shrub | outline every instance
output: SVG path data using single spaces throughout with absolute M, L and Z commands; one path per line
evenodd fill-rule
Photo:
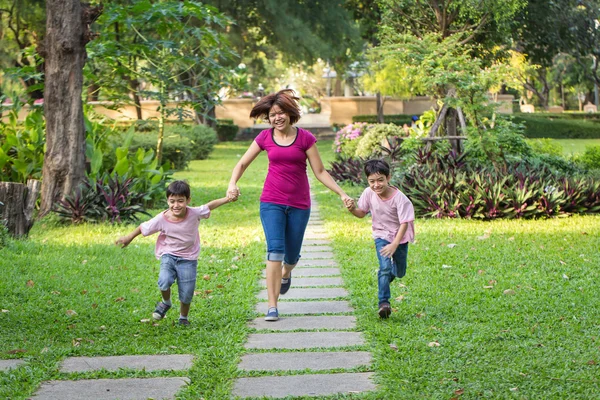
M 600 213 L 600 182 L 589 177 L 581 176 L 570 177 L 557 174 L 545 165 L 533 163 L 529 161 L 507 162 L 498 168 L 465 163 L 464 157 L 451 153 L 444 156 L 436 156 L 431 153 L 420 152 L 415 165 L 394 175 L 402 190 L 412 201 L 416 212 L 422 216 L 441 218 L 476 218 L 480 219 L 549 217 L 579 213 Z
M 95 182 L 86 179 L 74 192 L 55 204 L 54 210 L 59 217 L 74 224 L 80 223 L 85 221 L 92 222 L 108 221 L 112 223 L 131 222 L 136 222 L 138 213 L 150 215 L 144 208 L 143 204 L 146 194 L 131 190 L 135 185 L 135 179 L 105 174 Z
M 341 129 L 337 131 L 333 146 L 334 152 L 338 154 L 342 159 L 346 158 L 353 157 L 359 142 L 359 138 L 362 136 L 369 125 L 365 123 L 360 122 L 347 125 Z
M 376 124 L 368 126 L 366 131 L 359 140 L 354 156 L 359 157 L 366 158 L 374 155 L 378 155 L 382 154 L 382 147 L 388 144 L 387 138 L 398 138 L 408 136 L 402 128 L 393 124 Z
M 167 163 L 171 169 L 181 170 L 186 168 L 192 157 L 191 147 L 192 148 L 191 140 L 186 137 L 182 137 L 178 135 L 170 134 L 165 134 L 163 144 L 162 162 Z M 129 149 L 134 153 L 140 148 L 147 151 L 150 150 L 154 151 L 156 149 L 157 141 L 157 134 L 154 132 L 150 133 L 144 134 L 137 133 L 133 135 L 132 143 Z
M 328 171 L 332 178 L 338 182 L 345 182 L 358 185 L 364 183 L 365 179 L 363 172 L 363 159 L 349 158 L 343 160 L 331 162 L 331 167 Z
M 201 160 L 206 159 L 213 150 L 214 146 L 217 142 L 217 135 L 214 129 L 206 125 L 177 125 L 168 127 L 165 131 L 169 136 L 174 135 L 189 139 L 191 143 L 191 159 L 196 160 Z
M 384 122 L 388 124 L 393 124 L 399 126 L 403 126 L 404 124 L 411 125 L 413 115 L 399 114 L 392 115 L 384 115 Z M 352 122 L 362 122 L 372 124 L 377 123 L 377 115 L 356 115 L 352 117 Z
M 43 163 L 45 143 L 45 123 L 41 109 L 37 108 L 30 112 L 22 123 L 18 121 L 19 104 L 15 104 L 8 115 L 8 121 L 5 123 L 0 123 L 0 181 L 4 181 L 24 183 L 29 179 L 41 179 Z
M 600 169 L 600 146 L 586 146 L 584 153 L 577 158 L 577 161 L 582 164 L 588 169 Z
M 532 153 L 531 148 L 522 133 L 524 128 L 523 126 L 507 119 L 500 118 L 495 122 L 494 127 L 477 133 L 470 132 L 468 139 L 465 143 L 465 151 L 471 158 L 481 162 L 486 162 L 499 163 L 511 156 L 518 157 L 529 157 Z
M 216 127 L 217 132 L 218 140 L 222 142 L 226 141 L 230 141 L 234 140 L 238 132 L 239 128 L 238 126 L 232 123 L 226 123 L 220 122 L 224 120 L 219 120 Z

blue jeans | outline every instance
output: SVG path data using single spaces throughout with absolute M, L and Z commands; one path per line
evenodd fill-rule
M 310 209 L 300 209 L 294 207 L 264 202 L 260 202 L 260 216 L 266 238 L 267 246 L 267 261 L 283 261 L 289 265 L 293 265 L 297 263 L 300 257 L 300 252 L 305 231 L 310 215 Z
M 161 291 L 166 291 L 171 287 L 175 280 L 177 280 L 179 299 L 181 303 L 187 304 L 191 304 L 195 289 L 197 273 L 197 260 L 189 260 L 169 254 L 162 254 L 160 261 L 160 269 L 158 281 L 158 286 Z
M 375 244 L 377 255 L 379 261 L 378 282 L 378 292 L 379 306 L 383 303 L 389 303 L 390 295 L 390 284 L 396 277 L 400 278 L 406 275 L 407 261 L 408 243 L 400 244 L 391 258 L 383 257 L 380 253 L 381 249 L 391 242 L 378 238 L 375 240 Z

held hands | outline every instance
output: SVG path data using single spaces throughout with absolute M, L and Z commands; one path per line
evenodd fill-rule
M 240 194 L 239 188 L 235 185 L 229 185 L 229 187 L 227 191 L 226 196 L 229 200 L 230 202 L 235 201 L 237 200 Z
M 342 196 L 342 199 L 344 203 L 344 206 L 350 211 L 354 210 L 356 207 L 355 200 L 347 196 Z

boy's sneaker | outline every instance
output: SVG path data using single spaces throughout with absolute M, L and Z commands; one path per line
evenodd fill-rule
M 379 308 L 379 309 L 378 313 L 380 318 L 385 319 L 387 319 L 390 315 L 392 311 L 389 303 L 382 303 Z
M 291 273 L 289 277 L 290 278 L 282 278 L 281 282 L 281 286 L 280 293 L 282 295 L 287 293 L 291 286 L 291 278 L 292 280 Z
M 189 320 L 187 319 L 181 318 L 180 317 L 178 321 L 179 325 L 185 326 L 189 326 L 190 324 Z
M 276 321 L 279 319 L 277 307 L 270 307 L 265 317 L 265 321 Z
M 161 301 L 162 302 L 158 302 L 152 316 L 155 320 L 160 320 L 164 318 L 167 312 L 171 307 L 172 306 L 168 305 Z

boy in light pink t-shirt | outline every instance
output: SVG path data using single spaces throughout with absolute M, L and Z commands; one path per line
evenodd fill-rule
M 212 201 L 199 207 L 189 207 L 191 198 L 189 185 L 184 181 L 174 181 L 167 187 L 167 196 L 168 210 L 162 212 L 150 220 L 141 224 L 131 233 L 118 239 L 115 244 L 125 248 L 137 235 L 148 236 L 155 233 L 160 232 L 156 242 L 155 257 L 161 261 L 158 283 L 162 296 L 162 301 L 157 304 L 153 314 L 154 319 L 159 320 L 165 317 L 166 312 L 172 307 L 170 286 L 177 280 L 180 305 L 179 325 L 189 325 L 188 316 L 191 302 L 194 295 L 197 271 L 197 261 L 200 249 L 199 226 L 200 220 L 209 218 L 211 210 L 236 199 L 226 197 Z
M 372 228 L 380 267 L 378 277 L 379 317 L 388 318 L 391 313 L 390 298 L 390 284 L 396 277 L 401 278 L 406 274 L 408 242 L 414 242 L 414 211 L 412 203 L 400 190 L 390 185 L 390 167 L 384 160 L 375 160 L 366 161 L 364 168 L 369 187 L 364 190 L 358 202 L 358 208 L 352 199 L 346 205 L 350 212 L 361 219 L 370 212 L 372 216 Z

